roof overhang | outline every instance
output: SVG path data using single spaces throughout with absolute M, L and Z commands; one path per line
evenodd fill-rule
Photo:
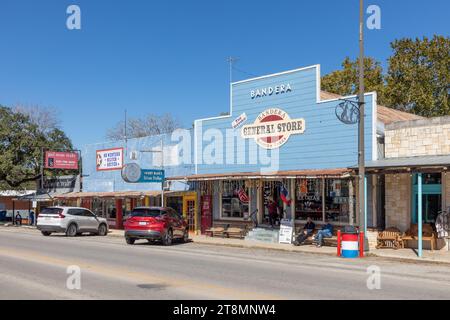
M 375 173 L 380 172 L 386 172 L 390 171 L 397 172 L 401 171 L 404 172 L 410 172 L 431 171 L 435 170 L 446 171 L 450 166 L 450 155 L 438 155 L 434 156 L 418 156 L 414 157 L 392 158 L 388 158 L 374 161 L 370 161 L 366 162 L 365 167 L 367 172 L 371 172 Z M 358 169 L 356 166 L 351 169 Z
M 62 194 L 55 196 L 55 199 L 68 199 L 89 198 L 133 198 L 152 197 L 161 196 L 161 191 L 119 191 L 117 192 L 77 192 Z M 174 193 L 174 191 L 164 191 L 166 195 Z

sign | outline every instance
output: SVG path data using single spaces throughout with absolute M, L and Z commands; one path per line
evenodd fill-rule
M 74 170 L 78 170 L 78 153 L 74 152 L 65 152 L 45 151 L 45 162 L 44 167 L 47 169 L 59 169 Z
M 279 243 L 290 244 L 292 243 L 293 229 L 292 224 L 292 220 L 288 219 L 282 219 L 281 222 L 279 233 Z
M 262 97 L 275 95 L 287 93 L 292 91 L 292 86 L 288 83 L 286 84 L 278 85 L 273 87 L 269 87 L 253 90 L 250 93 L 251 99 L 261 98 Z
M 44 179 L 44 188 L 39 191 L 49 193 L 56 193 L 60 194 L 74 192 L 80 192 L 80 175 L 66 175 L 68 176 L 46 177 Z
M 135 163 L 131 163 L 124 166 L 122 170 L 122 177 L 126 182 L 131 183 L 162 183 L 165 178 L 165 174 L 164 170 L 145 169 L 141 169 L 139 165 Z
M 120 170 L 122 169 L 123 165 L 123 148 L 117 148 L 113 149 L 97 150 L 96 153 L 96 167 L 97 171 Z
M 358 107 L 357 102 L 345 101 L 337 105 L 335 110 L 336 116 L 339 120 L 345 124 L 355 124 L 359 122 L 360 112 Z
M 235 129 L 237 128 L 247 120 L 247 116 L 245 112 L 242 114 L 232 122 L 232 128 Z
M 289 115 L 283 110 L 276 108 L 272 108 L 266 110 L 260 114 L 252 125 L 246 125 L 242 127 L 241 132 L 242 138 L 247 139 L 253 138 L 258 145 L 266 149 L 275 149 L 280 147 L 286 143 L 291 135 L 299 134 L 303 134 L 305 130 L 305 120 L 301 118 L 297 119 L 290 119 Z

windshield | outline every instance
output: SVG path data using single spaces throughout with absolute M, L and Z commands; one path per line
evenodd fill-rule
M 136 208 L 130 213 L 130 217 L 158 217 L 163 213 L 161 210 L 157 209 L 140 208 Z

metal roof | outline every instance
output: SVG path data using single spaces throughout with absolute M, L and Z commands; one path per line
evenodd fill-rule
M 450 155 L 437 155 L 431 156 L 421 156 L 398 158 L 389 158 L 373 161 L 366 161 L 366 168 L 370 169 L 374 169 L 381 168 L 379 169 L 394 168 L 400 168 L 423 167 L 421 168 L 430 167 L 443 167 L 450 166 Z

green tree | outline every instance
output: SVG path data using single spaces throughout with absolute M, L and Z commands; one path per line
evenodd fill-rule
M 6 107 L 0 106 L 0 187 L 18 188 L 40 178 L 40 168 L 42 156 L 42 149 L 68 150 L 72 149 L 72 144 L 69 138 L 59 128 L 54 128 L 44 131 L 40 129 L 38 124 L 32 122 L 28 115 L 19 112 L 15 112 L 11 109 Z
M 450 111 L 449 96 L 447 91 L 450 84 L 450 38 L 442 36 L 435 35 L 431 40 L 426 37 L 422 39 L 402 39 L 394 41 L 391 45 L 394 54 L 389 58 L 389 66 L 388 73 L 386 78 L 387 82 L 386 95 L 389 105 L 397 109 L 405 111 L 409 111 L 422 116 L 429 117 L 435 116 L 450 115 Z
M 322 77 L 321 84 L 323 90 L 345 96 L 358 94 L 359 88 L 358 72 L 359 64 L 359 59 L 353 61 L 348 57 L 346 57 L 342 64 L 342 70 L 338 70 L 330 73 Z M 378 102 L 382 104 L 385 102 L 384 94 L 385 88 L 383 74 L 383 70 L 380 63 L 371 57 L 365 57 L 364 62 L 365 78 L 364 82 L 365 86 L 365 91 L 368 92 L 376 91 L 378 95 Z

